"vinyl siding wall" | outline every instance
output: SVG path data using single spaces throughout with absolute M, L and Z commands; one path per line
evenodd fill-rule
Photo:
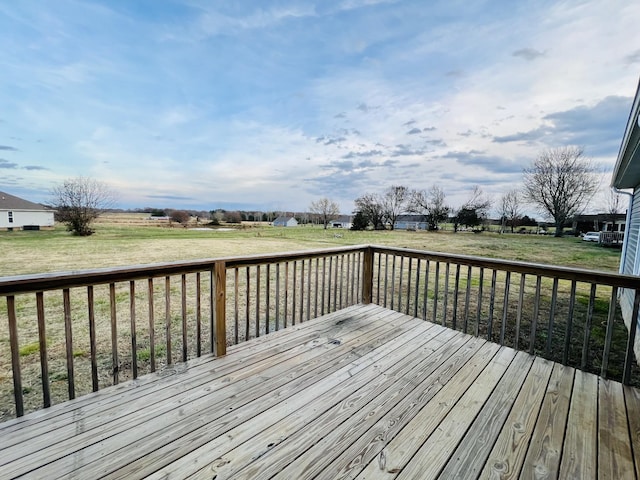
M 640 185 L 634 189 L 629 226 L 626 230 L 627 239 L 626 252 L 622 273 L 627 274 L 640 276 L 640 256 L 638 251 L 640 232 Z M 624 289 L 620 295 L 620 305 L 624 320 L 628 329 L 630 324 L 633 311 L 634 292 Z M 636 331 L 636 341 L 634 347 L 634 351 L 636 355 L 636 359 L 640 359 L 640 334 Z

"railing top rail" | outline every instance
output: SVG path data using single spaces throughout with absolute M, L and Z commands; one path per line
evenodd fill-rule
M 368 247 L 360 245 L 283 253 L 260 254 L 243 256 L 223 257 L 182 261 L 110 267 L 94 269 L 21 275 L 0 277 L 0 296 L 94 285 L 106 284 L 116 282 L 184 274 L 213 269 L 216 262 L 224 262 L 228 268 L 264 264 L 278 261 L 314 258 L 334 254 L 361 251 Z
M 552 277 L 589 283 L 595 283 L 624 288 L 640 288 L 640 277 L 625 274 L 572 267 L 557 266 L 509 260 L 428 251 L 375 245 L 370 245 L 375 253 L 401 255 L 471 266 L 502 270 L 507 270 L 512 272 Z

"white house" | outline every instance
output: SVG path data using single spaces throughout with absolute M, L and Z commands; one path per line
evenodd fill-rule
M 350 229 L 352 226 L 352 217 L 348 215 L 341 215 L 336 218 L 330 221 L 329 223 L 332 228 L 339 228 Z
M 273 226 L 278 227 L 293 227 L 298 226 L 298 223 L 294 217 L 278 216 L 273 222 Z
M 396 219 L 394 226 L 394 230 L 427 230 L 428 225 L 423 215 L 410 215 L 406 214 L 404 215 L 399 215 Z
M 640 125 L 640 84 L 639 84 L 628 120 L 612 178 L 611 187 L 615 189 L 623 189 L 625 193 L 629 195 L 629 207 L 627 211 L 625 234 L 620 261 L 620 273 L 640 276 Z M 622 291 L 620 298 L 621 309 L 627 328 L 631 323 L 633 308 L 633 291 Z M 634 351 L 637 359 L 640 358 L 640 333 L 636 331 L 636 339 Z
M 12 229 L 37 230 L 43 227 L 54 227 L 54 211 L 36 203 L 31 202 L 4 192 L 0 192 L 0 229 Z

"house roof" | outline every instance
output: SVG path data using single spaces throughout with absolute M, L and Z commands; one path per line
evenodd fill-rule
M 0 192 L 0 210 L 35 210 L 40 211 L 49 209 L 44 206 L 40 204 L 29 201 L 4 192 Z
M 291 220 L 295 220 L 295 218 L 290 216 L 279 216 L 272 222 L 275 223 L 286 223 Z
M 640 83 L 639 83 L 627 123 L 624 135 L 612 177 L 611 186 L 618 188 L 634 188 L 640 184 L 640 149 L 638 148 L 640 143 L 640 121 L 639 117 L 640 101 Z
M 352 216 L 348 215 L 339 215 L 339 216 L 331 220 L 333 222 L 338 222 L 347 223 L 352 221 Z
M 404 215 L 400 215 L 396 218 L 396 222 L 400 221 L 405 222 L 425 222 L 426 220 L 424 216 L 423 215 L 407 214 L 402 214 Z

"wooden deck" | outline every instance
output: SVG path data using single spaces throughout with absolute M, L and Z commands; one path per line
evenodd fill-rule
M 225 358 L 203 358 L 0 424 L 0 478 L 95 478 L 318 479 L 547 478 L 637 478 L 640 467 L 640 391 L 582 372 L 373 305 L 357 306 L 230 348 Z

